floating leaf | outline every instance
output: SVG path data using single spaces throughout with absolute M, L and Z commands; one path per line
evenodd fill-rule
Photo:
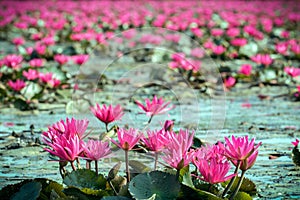
M 51 195 L 55 192 L 55 195 L 58 197 L 64 198 L 67 196 L 61 191 L 63 190 L 63 186 L 60 184 L 54 181 L 47 179 L 41 178 L 37 178 L 39 179 L 33 179 L 36 181 L 42 184 L 42 192 L 41 190 L 39 199 L 42 199 L 46 200 L 50 199 Z
M 15 193 L 11 198 L 13 200 L 34 200 L 38 198 L 41 190 L 42 190 L 42 184 L 38 182 L 33 181 L 28 183 L 27 183 L 20 188 L 19 192 Z
M 176 176 L 168 173 L 157 171 L 151 171 L 153 172 L 140 174 L 133 178 L 130 183 L 129 186 L 129 191 L 132 196 L 137 199 L 147 199 L 152 198 L 156 200 L 160 200 L 161 199 L 163 200 L 174 199 L 178 196 L 180 188 L 180 183 L 176 180 Z
M 64 178 L 63 182 L 68 186 L 73 186 L 77 187 L 81 189 L 83 188 L 96 189 L 105 189 L 106 185 L 106 180 L 102 174 L 98 175 L 97 176 L 96 172 L 86 169 L 80 169 L 75 171 L 74 171 L 69 174 Z
M 181 193 L 180 197 L 178 199 L 182 200 L 186 199 L 193 200 L 199 200 L 197 199 L 206 200 L 220 200 L 222 199 L 208 192 L 196 189 L 197 188 L 192 188 L 188 186 L 182 184 L 181 187 L 182 192 Z
M 235 200 L 252 200 L 252 197 L 248 194 L 244 192 L 238 192 L 237 195 L 232 199 Z
M 99 197 L 107 196 L 109 195 L 107 191 L 103 190 L 94 190 L 85 188 L 84 190 L 80 190 L 79 188 L 74 187 L 70 187 L 66 189 L 63 192 L 69 196 L 76 197 L 77 199 L 84 200 L 98 200 L 101 198 Z
M 131 198 L 120 196 L 106 196 L 101 199 L 102 200 L 131 200 Z
M 244 178 L 241 186 L 239 190 L 239 191 L 244 192 L 245 192 L 251 195 L 256 194 L 257 191 L 256 186 L 250 179 L 246 178 Z M 234 191 L 238 184 L 238 182 L 240 179 L 240 177 L 236 177 L 236 178 L 230 190 L 230 191 Z M 224 187 L 230 182 L 228 181 L 224 182 L 222 184 L 223 188 Z

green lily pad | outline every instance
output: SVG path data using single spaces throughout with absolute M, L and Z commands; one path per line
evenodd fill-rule
M 206 200 L 220 200 L 222 199 L 218 197 L 213 194 L 212 194 L 208 192 L 204 191 L 194 188 L 187 186 L 183 184 L 181 186 L 181 190 L 180 197 L 178 199 L 182 200 L 186 199 L 193 200 L 199 200 L 197 199 Z
M 239 190 L 241 192 L 245 192 L 251 195 L 252 195 L 256 194 L 257 190 L 256 185 L 255 186 L 254 182 L 247 178 L 244 178 L 241 186 Z M 238 184 L 238 182 L 240 179 L 240 177 L 236 177 L 236 178 L 230 190 L 230 191 L 234 191 Z M 229 183 L 229 179 L 228 181 L 222 183 L 223 188 L 224 187 Z
M 104 196 L 108 196 L 110 194 L 107 191 L 103 190 L 94 190 L 86 188 L 81 190 L 78 188 L 74 187 L 70 187 L 62 191 L 70 197 L 75 197 L 76 199 L 85 200 L 98 200 L 102 197 Z
M 163 200 L 176 199 L 179 193 L 180 187 L 180 183 L 176 180 L 176 176 L 171 174 L 159 171 L 151 171 L 153 172 L 140 174 L 133 178 L 130 183 L 129 186 L 129 191 L 132 196 L 136 199 L 148 199 Z
M 81 189 L 85 188 L 92 189 L 105 189 L 106 187 L 106 180 L 102 174 L 98 175 L 97 176 L 96 172 L 86 169 L 81 169 L 74 171 L 69 174 L 64 178 L 63 183 L 69 186 L 77 187 Z
M 38 198 L 42 189 L 42 184 L 38 182 L 33 181 L 28 183 L 27 183 L 22 186 L 18 192 L 14 194 L 11 198 L 13 200 L 34 200 Z
M 252 197 L 248 194 L 244 192 L 238 192 L 237 195 L 232 199 L 235 200 L 252 200 Z

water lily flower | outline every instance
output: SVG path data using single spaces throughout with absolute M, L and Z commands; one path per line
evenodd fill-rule
M 224 145 L 220 142 L 216 143 L 218 144 L 202 146 L 199 148 L 195 150 L 194 154 L 193 163 L 194 161 L 194 160 L 198 160 L 202 159 L 207 160 L 215 159 L 218 162 L 222 162 L 227 159 L 225 155 L 225 150 Z
M 137 129 L 135 129 L 131 128 L 127 130 L 122 128 L 119 128 L 117 132 L 118 140 L 118 142 L 117 143 L 114 139 L 110 139 L 112 143 L 113 143 L 123 150 L 128 151 L 132 149 L 140 140 L 142 136 Z
M 251 75 L 252 70 L 252 66 L 249 64 L 245 64 L 243 65 L 242 65 L 238 72 L 241 74 L 248 76 Z
M 232 134 L 231 140 L 231 142 L 229 138 L 225 137 L 226 145 L 225 144 L 225 149 L 226 153 L 225 153 L 228 158 L 228 159 L 233 160 L 242 161 L 246 159 L 255 152 L 262 143 L 261 142 L 256 145 L 254 144 L 255 140 L 254 137 L 249 143 L 248 136 L 243 137 L 239 137 L 235 138 Z
M 89 58 L 89 55 L 80 54 L 82 55 L 78 55 L 72 56 L 73 61 L 76 63 L 76 64 L 81 65 L 86 62 Z
M 163 130 L 168 131 L 172 131 L 174 125 L 174 121 L 170 120 L 166 120 L 164 124 L 164 126 Z
M 42 67 L 44 64 L 44 60 L 39 58 L 34 58 L 36 59 L 33 59 L 29 61 L 29 65 L 32 67 Z
M 156 152 L 160 151 L 169 143 L 170 137 L 170 133 L 167 131 L 163 130 L 155 131 L 149 131 L 151 130 L 147 131 L 147 136 L 149 137 L 142 137 L 141 140 L 150 151 L 152 151 Z
M 213 53 L 217 55 L 219 55 L 223 54 L 226 50 L 226 48 L 224 46 L 220 45 L 216 46 L 215 45 L 212 49 Z
M 58 54 L 54 56 L 54 60 L 60 64 L 61 65 L 63 65 L 68 62 L 69 58 L 67 55 L 59 54 Z
M 9 55 L 5 56 L 3 60 L 5 65 L 10 68 L 14 69 L 18 69 L 22 67 L 21 64 L 21 63 L 23 59 L 24 58 L 20 55 L 10 54 L 12 55 Z
M 92 112 L 94 115 L 95 116 L 107 126 L 110 123 L 117 120 L 120 120 L 124 114 L 123 109 L 119 104 L 114 107 L 111 105 L 110 104 L 107 108 L 107 105 L 103 104 L 102 107 L 98 104 L 96 103 L 95 107 L 92 107 L 90 108 Z
M 272 65 L 273 59 L 269 56 L 271 55 L 263 54 L 258 54 L 256 55 L 252 57 L 251 56 L 251 60 L 257 63 L 258 64 L 262 64 L 266 66 L 270 65 L 271 63 Z
M 17 46 L 22 45 L 26 42 L 25 41 L 24 38 L 20 37 L 16 37 L 18 38 L 14 38 L 12 41 L 13 44 Z
M 297 139 L 291 143 L 295 146 L 293 147 L 297 147 L 299 143 L 299 139 Z
M 180 130 L 178 134 L 175 133 L 171 134 L 171 138 L 169 143 L 168 144 L 163 150 L 164 156 L 162 157 L 164 161 L 170 165 L 172 167 L 178 170 L 179 170 L 186 166 L 192 161 L 194 154 L 194 152 L 189 150 L 193 143 L 194 132 L 193 131 L 190 135 L 189 130 Z
M 38 78 L 39 78 L 39 72 L 36 70 L 30 69 L 27 71 L 23 71 L 22 75 L 28 79 L 26 80 L 34 80 Z
M 83 143 L 83 147 L 84 153 L 83 151 L 84 157 L 84 159 L 92 161 L 98 161 L 103 158 L 105 158 L 110 154 L 112 153 L 108 142 L 104 142 L 99 140 L 94 140 L 90 139 L 87 143 Z
M 236 82 L 236 79 L 235 78 L 230 76 L 231 77 L 226 78 L 224 81 L 224 85 L 226 88 L 230 88 L 234 86 Z
M 83 146 L 83 143 L 77 135 L 76 135 L 73 137 L 68 138 L 66 135 L 62 134 L 55 138 L 55 142 L 49 142 L 46 140 L 43 141 L 52 148 L 46 148 L 43 150 L 47 151 L 53 155 L 54 155 L 60 158 L 60 161 L 68 161 L 72 163 L 76 160 L 83 151 L 82 144 Z
M 300 68 L 292 67 L 285 67 L 284 70 L 289 76 L 294 77 L 300 76 Z
M 285 42 L 281 42 L 283 43 L 279 43 L 275 45 L 275 48 L 278 53 L 284 55 L 288 54 L 287 53 L 288 48 L 288 44 Z
M 145 101 L 146 105 L 144 105 L 140 102 L 136 100 L 135 102 L 138 106 L 140 108 L 147 113 L 146 114 L 146 115 L 150 116 L 159 115 L 157 114 L 162 114 L 174 108 L 174 106 L 172 106 L 168 107 L 170 103 L 171 102 L 166 102 L 166 104 L 162 98 L 160 98 L 158 99 L 156 95 L 153 98 L 152 102 L 147 98 Z
M 26 83 L 22 80 L 18 79 L 15 81 L 9 80 L 7 84 L 8 84 L 9 87 L 15 91 L 19 91 L 23 89 L 25 86 L 26 88 Z
M 226 176 L 228 173 L 231 167 L 229 162 L 227 161 L 220 162 L 216 160 L 218 159 L 213 158 L 209 160 L 204 159 L 196 160 L 195 159 L 194 163 L 201 174 L 200 179 L 211 184 L 214 184 L 224 182 L 232 178 L 238 174 L 233 174 Z
M 247 43 L 247 39 L 243 38 L 235 38 L 230 41 L 231 45 L 240 47 L 246 45 Z

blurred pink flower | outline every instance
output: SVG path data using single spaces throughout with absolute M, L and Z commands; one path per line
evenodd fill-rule
M 48 83 L 51 79 L 52 81 L 53 75 L 51 72 L 45 73 L 45 74 L 40 72 L 39 75 L 39 80 L 44 83 Z
M 200 48 L 195 48 L 191 50 L 191 56 L 198 57 L 196 58 L 201 58 L 205 55 L 204 50 L 203 50 Z
M 118 142 L 117 143 L 114 139 L 110 139 L 112 143 L 113 143 L 123 150 L 128 151 L 132 149 L 140 140 L 142 136 L 137 129 L 135 129 L 131 128 L 127 130 L 122 128 L 119 128 L 117 132 L 118 140 Z
M 93 114 L 101 121 L 107 125 L 108 124 L 114 121 L 119 120 L 121 119 L 124 114 L 123 111 L 122 107 L 119 104 L 114 107 L 111 105 L 108 106 L 108 107 L 104 104 L 103 103 L 102 107 L 98 104 L 96 103 L 95 107 L 92 107 L 90 108 Z
M 31 35 L 31 39 L 36 40 L 34 41 L 40 40 L 43 36 L 43 34 L 39 32 L 40 33 L 35 33 Z
M 136 100 L 135 102 L 138 106 L 140 108 L 147 113 L 145 114 L 149 116 L 159 115 L 157 114 L 162 114 L 174 108 L 174 106 L 172 106 L 168 107 L 170 103 L 170 102 L 165 103 L 163 99 L 161 98 L 158 99 L 155 94 L 155 96 L 153 98 L 152 102 L 147 98 L 145 101 L 146 105 L 144 105 L 140 102 Z
M 290 48 L 293 53 L 297 55 L 299 55 L 300 53 L 300 44 L 295 44 L 291 45 L 291 48 Z
M 54 60 L 60 64 L 61 65 L 63 65 L 68 62 L 69 58 L 69 56 L 61 54 L 58 54 L 54 56 Z
M 163 130 L 168 131 L 172 131 L 174 125 L 174 121 L 170 120 L 166 120 L 164 124 Z
M 53 36 L 47 36 L 42 39 L 42 43 L 47 46 L 50 46 L 55 44 L 55 40 Z
M 10 54 L 12 55 L 8 55 L 4 57 L 3 61 L 6 66 L 10 68 L 17 69 L 21 68 L 22 67 L 21 63 L 23 59 L 24 58 L 20 55 Z
M 47 84 L 52 88 L 56 88 L 60 85 L 61 81 L 59 79 L 53 78 L 51 80 L 47 81 Z
M 231 45 L 235 46 L 239 46 L 239 47 L 243 46 L 247 44 L 247 39 L 243 38 L 235 38 L 230 41 Z
M 245 102 L 244 104 L 243 102 L 241 106 L 244 108 L 251 108 L 252 106 L 252 104 L 248 102 Z
M 23 89 L 26 85 L 26 84 L 23 80 L 17 79 L 15 82 L 11 80 L 9 80 L 7 84 L 8 84 L 9 87 L 15 91 L 19 91 Z
M 290 67 L 284 67 L 285 74 L 286 72 L 289 76 L 294 77 L 300 76 L 300 68 Z
M 225 137 L 226 145 L 225 144 L 226 157 L 231 160 L 235 160 L 242 161 L 246 159 L 256 151 L 261 144 L 261 142 L 256 145 L 256 147 L 254 143 L 255 141 L 254 137 L 249 143 L 248 138 L 248 136 L 243 137 L 239 137 L 235 138 L 232 134 L 231 142 L 229 139 L 230 138 Z
M 299 139 L 297 139 L 291 143 L 296 147 L 297 147 L 299 143 Z
M 226 33 L 228 36 L 233 38 L 234 37 L 238 36 L 240 34 L 240 30 L 237 28 L 229 28 L 226 32 Z
M 34 48 L 33 47 L 30 47 L 26 48 L 26 51 L 27 55 L 31 55 L 34 50 Z
M 266 66 L 270 65 L 271 63 L 272 65 L 273 59 L 269 56 L 271 55 L 263 54 L 258 54 L 256 55 L 252 57 L 251 56 L 251 60 L 257 63 L 258 64 L 262 64 Z
M 215 45 L 212 49 L 213 53 L 217 55 L 219 55 L 223 54 L 226 50 L 226 48 L 224 46 L 220 45 L 216 46 Z
M 12 41 L 13 44 L 17 46 L 22 45 L 26 42 L 25 41 L 24 38 L 20 37 L 16 37 L 18 38 L 14 38 Z
M 103 158 L 107 157 L 111 152 L 108 142 L 104 142 L 99 140 L 94 140 L 90 139 L 87 143 L 83 143 L 83 149 L 84 159 L 94 161 L 98 161 Z
M 225 79 L 224 80 L 224 85 L 226 88 L 230 88 L 234 86 L 236 83 L 236 79 L 235 78 L 230 76 L 231 77 L 229 77 Z
M 214 184 L 224 182 L 228 180 L 237 175 L 238 174 L 233 174 L 226 176 L 228 173 L 231 167 L 230 163 L 227 161 L 219 162 L 214 158 L 213 158 L 209 160 L 202 159 L 193 161 L 195 162 L 194 163 L 201 174 L 200 179 L 211 184 Z
M 27 71 L 23 71 L 22 75 L 28 79 L 26 80 L 34 80 L 38 78 L 39 78 L 39 72 L 36 70 L 30 69 Z
M 89 55 L 86 55 L 82 54 L 80 55 L 76 55 L 72 56 L 73 61 L 77 64 L 80 65 L 84 64 L 89 58 Z
M 34 58 L 36 59 L 33 59 L 29 61 L 29 65 L 33 67 L 40 67 L 44 65 L 43 61 L 44 63 L 43 59 L 38 58 Z
M 197 37 L 199 38 L 203 36 L 203 31 L 202 33 L 201 29 L 197 28 L 191 28 L 191 32 Z
M 276 44 L 275 48 L 278 53 L 284 55 L 286 55 L 288 48 L 288 44 L 284 42 Z
M 223 34 L 224 30 L 222 29 L 212 29 L 211 32 L 212 36 L 221 36 Z
M 285 38 L 289 38 L 290 34 L 289 31 L 283 30 L 285 31 L 282 31 L 280 35 L 281 35 L 281 37 Z
M 157 152 L 162 150 L 166 145 L 168 145 L 170 138 L 170 133 L 167 131 L 163 130 L 155 131 L 149 131 L 151 130 L 147 131 L 147 136 L 149 137 L 142 137 L 141 140 L 146 146 L 151 151 Z
M 252 66 L 249 64 L 243 64 L 239 70 L 238 72 L 241 74 L 243 74 L 247 76 L 251 75 L 252 70 Z
M 194 152 L 189 150 L 193 143 L 194 133 L 193 131 L 190 135 L 189 130 L 180 130 L 178 134 L 174 133 L 171 132 L 171 136 L 170 140 L 168 144 L 163 150 L 164 155 L 163 155 L 162 159 L 172 167 L 178 170 L 179 170 L 186 166 L 191 162 L 193 158 Z
M 35 48 L 36 52 L 40 55 L 44 55 L 46 52 L 47 47 L 44 45 L 37 43 L 35 46 Z

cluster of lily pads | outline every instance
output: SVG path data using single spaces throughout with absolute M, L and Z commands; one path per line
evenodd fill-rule
M 15 46 L 15 49 L 5 43 L 2 47 L 3 55 L 0 59 L 0 97 L 2 102 L 11 103 L 22 109 L 29 109 L 39 102 L 51 102 L 56 100 L 61 94 L 60 90 L 78 88 L 72 81 L 74 77 L 70 71 L 79 70 L 75 66 L 84 64 L 88 59 L 88 55 L 96 51 L 114 57 L 127 54 L 132 48 L 141 50 L 130 55 L 136 61 L 151 61 L 168 62 L 170 68 L 178 70 L 186 76 L 188 81 L 197 83 L 205 80 L 200 77 L 206 75 L 202 70 L 205 58 L 210 57 L 220 62 L 220 70 L 225 87 L 229 89 L 235 86 L 237 82 L 261 86 L 266 85 L 282 85 L 289 88 L 289 95 L 299 101 L 300 95 L 299 77 L 300 73 L 299 64 L 300 48 L 298 27 L 300 19 L 298 11 L 300 6 L 295 1 L 251 2 L 251 6 L 245 2 L 221 2 L 217 1 L 201 2 L 192 1 L 160 2 L 155 1 L 130 3 L 121 1 L 115 2 L 106 1 L 102 2 L 95 1 L 91 2 L 71 1 L 64 2 L 8 1 L 1 1 L 0 6 L 0 38 Z M 187 36 L 204 48 L 193 48 L 182 36 Z M 154 49 L 161 46 L 175 53 L 170 55 L 166 51 L 163 55 Z M 147 27 L 156 27 L 157 31 L 137 33 Z
M 88 136 L 86 132 L 89 121 L 85 119 L 70 119 L 62 120 L 48 127 L 48 130 L 42 133 L 42 138 L 47 147 L 43 149 L 51 154 L 50 158 L 58 162 L 59 171 L 63 179 L 64 186 L 52 180 L 42 179 L 26 180 L 21 183 L 4 187 L 0 192 L 1 196 L 10 196 L 13 200 L 25 195 L 36 198 L 45 199 L 57 198 L 62 199 L 133 199 L 247 199 L 252 199 L 250 195 L 255 195 L 256 191 L 255 184 L 243 176 L 253 166 L 258 155 L 258 149 L 262 142 L 255 144 L 255 139 L 248 140 L 248 136 L 236 137 L 226 137 L 224 142 L 218 141 L 214 144 L 204 143 L 195 137 L 195 131 L 181 129 L 177 131 L 173 130 L 174 126 L 173 121 L 167 120 L 161 129 L 153 130 L 149 127 L 154 116 L 165 113 L 175 107 L 162 99 L 154 96 L 152 100 L 146 99 L 144 104 L 136 100 L 137 106 L 145 112 L 149 119 L 144 129 L 128 128 L 115 126 L 109 127 L 110 123 L 120 120 L 124 114 L 123 108 L 119 105 L 101 105 L 97 104 L 90 110 L 105 126 L 105 133 L 100 134 L 100 139 Z M 111 155 L 116 150 L 115 146 L 124 151 L 125 163 L 125 173 L 119 172 L 122 162 L 117 163 L 107 174 L 99 174 L 99 169 L 103 160 Z M 143 155 L 149 154 L 153 155 L 154 163 L 153 169 L 137 161 L 140 173 L 130 170 L 130 157 L 133 152 Z M 85 167 L 82 167 L 82 160 L 86 161 Z

